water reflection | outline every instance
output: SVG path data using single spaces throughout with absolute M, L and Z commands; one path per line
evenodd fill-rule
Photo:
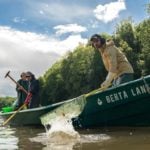
M 24 150 L 35 149 L 40 150 L 44 147 L 43 146 L 41 143 L 37 143 L 37 141 L 35 145 L 35 143 L 30 141 L 30 138 L 34 137 L 39 133 L 44 132 L 44 128 L 34 127 L 15 127 L 3 126 L 5 127 L 0 127 L 0 150 L 17 150 L 19 149 Z M 0 123 L 1 125 L 3 121 L 1 117 L 0 119 Z
M 16 131 L 15 130 L 14 128 L 2 127 L 0 127 L 0 149 L 4 149 L 2 150 L 6 149 L 7 150 L 7 149 L 11 150 L 15 150 L 18 149 L 18 140 L 19 142 L 18 137 L 15 136 Z M 1 118 L 0 121 L 1 122 L 2 122 Z

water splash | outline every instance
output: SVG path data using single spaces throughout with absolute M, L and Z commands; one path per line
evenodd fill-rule
M 41 143 L 46 146 L 41 150 L 72 150 L 76 147 L 78 147 L 78 149 L 82 149 L 82 145 L 84 144 L 88 144 L 89 142 L 89 144 L 93 143 L 95 144 L 100 143 L 98 144 L 105 142 L 103 141 L 107 141 L 111 140 L 111 137 L 109 135 L 105 134 L 80 134 L 80 140 L 75 140 L 70 142 L 70 141 L 67 143 L 60 143 L 60 141 L 59 141 L 55 143 L 52 142 L 50 137 L 46 134 L 48 133 L 42 133 L 38 134 L 36 137 L 29 139 L 33 142 L 37 142 Z
M 80 137 L 79 133 L 78 132 L 74 130 L 74 128 L 72 124 L 72 118 L 77 117 L 82 111 L 85 105 L 86 101 L 84 96 L 80 96 L 80 97 L 72 99 L 72 100 L 66 102 L 62 105 L 42 117 L 41 120 L 42 123 L 45 127 L 47 135 L 51 142 L 59 144 L 65 144 L 69 142 L 75 142 L 79 141 Z
M 74 114 L 68 113 L 66 114 L 60 115 L 55 118 L 51 119 L 48 125 L 49 126 L 45 126 L 46 130 L 46 132 L 45 134 L 41 134 L 37 137 L 30 139 L 31 140 L 35 142 L 40 142 L 44 145 L 47 146 L 42 149 L 43 150 L 50 150 L 48 149 L 55 150 L 63 150 L 61 149 L 69 150 L 73 150 L 75 146 L 78 146 L 80 149 L 80 145 L 81 147 L 83 143 L 97 143 L 105 141 L 110 139 L 110 136 L 109 136 L 105 134 L 81 134 L 80 136 L 79 132 L 76 131 L 73 126 L 72 123 L 71 119 Z
M 80 138 L 80 136 L 78 132 L 76 131 L 75 130 L 72 124 L 71 118 L 69 118 L 65 116 L 59 116 L 53 120 L 50 125 L 51 125 L 51 128 L 50 129 L 46 129 L 47 137 L 49 138 L 51 142 L 59 144 L 67 144 L 69 142 L 75 142 L 79 140 Z
M 71 117 L 72 119 L 72 115 L 68 115 L 70 114 L 66 115 L 57 116 L 55 119 L 51 120 L 48 126 L 45 126 L 46 130 L 45 137 L 43 139 L 42 145 L 43 144 L 47 146 L 42 149 L 45 150 L 50 150 L 48 149 L 55 150 L 61 150 L 63 149 L 68 150 L 72 150 L 74 145 L 78 142 L 80 141 L 80 134 L 76 131 L 75 130 L 72 124 Z M 37 139 L 39 138 L 29 139 L 33 141 L 41 142 L 41 136 L 39 140 Z

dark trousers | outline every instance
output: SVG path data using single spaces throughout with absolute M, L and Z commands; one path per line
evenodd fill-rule
M 127 82 L 134 80 L 134 78 L 133 73 L 125 73 L 121 75 L 113 81 L 113 86 L 116 86 L 121 84 Z

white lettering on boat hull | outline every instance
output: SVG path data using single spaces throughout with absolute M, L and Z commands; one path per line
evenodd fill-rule
M 97 99 L 97 103 L 100 107 L 102 105 L 105 100 L 107 102 L 105 103 L 111 104 L 109 103 L 114 103 L 118 101 L 129 99 L 130 97 L 134 97 L 142 95 L 149 93 L 148 92 L 146 89 L 145 85 L 139 85 L 141 86 L 137 86 L 133 88 L 130 88 L 132 89 L 125 91 L 127 90 L 120 91 L 115 93 L 111 93 L 111 94 L 105 96 L 103 100 L 99 98 Z

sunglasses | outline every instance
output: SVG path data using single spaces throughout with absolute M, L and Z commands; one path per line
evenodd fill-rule
M 25 76 L 28 77 L 32 77 L 30 76 Z

